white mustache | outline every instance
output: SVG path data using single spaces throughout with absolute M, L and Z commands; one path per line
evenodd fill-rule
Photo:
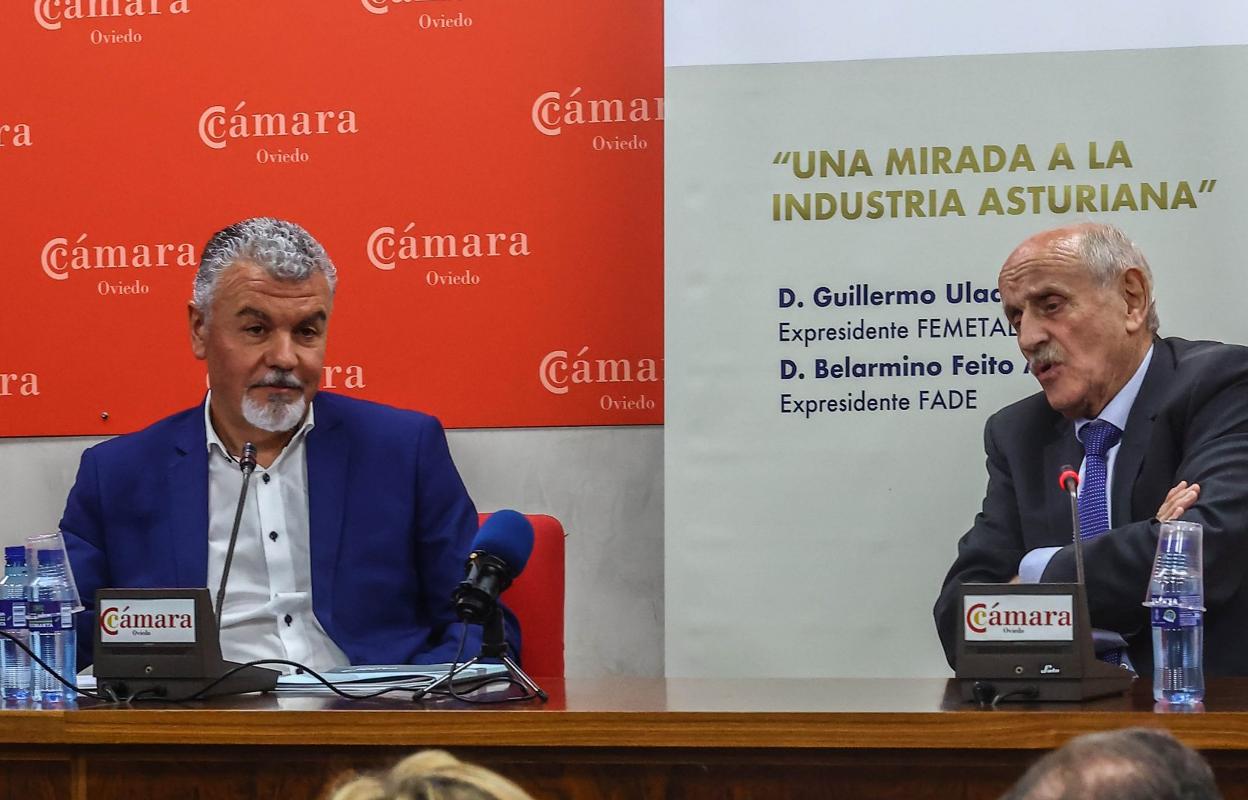
M 269 387 L 299 389 L 303 389 L 303 384 L 292 373 L 280 370 L 270 370 L 256 383 L 252 384 L 252 388 Z
M 1046 343 L 1039 346 L 1027 359 L 1033 373 L 1039 368 L 1045 365 L 1057 365 L 1065 363 L 1065 357 L 1064 353 L 1058 345 L 1054 343 Z

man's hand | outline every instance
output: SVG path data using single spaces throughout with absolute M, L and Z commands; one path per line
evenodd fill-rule
M 1170 490 L 1155 516 L 1160 521 L 1175 520 L 1184 513 L 1195 503 L 1199 496 L 1200 488 L 1198 484 L 1189 484 L 1185 481 L 1181 481 Z

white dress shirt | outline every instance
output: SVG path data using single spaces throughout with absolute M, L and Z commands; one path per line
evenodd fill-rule
M 1097 418 L 1111 423 L 1125 434 L 1127 421 L 1142 384 L 1153 355 L 1153 347 L 1151 346 L 1132 377 L 1106 406 Z M 1026 554 L 1020 563 L 1018 573 L 1021 583 L 1038 583 L 1050 560 L 1061 547 L 1046 547 L 1032 550 Z M 1111 492 L 1116 459 L 1121 443 L 1121 439 L 1106 452 L 1106 492 Z M 1078 493 L 1082 494 L 1086 458 L 1080 463 Z M 1081 418 L 1075 422 L 1075 433 L 1077 437 L 1082 428 L 1094 420 Z M 1107 496 L 1107 507 L 1109 526 L 1113 528 L 1112 504 Z
M 306 437 L 315 424 L 311 405 L 305 421 L 269 468 L 257 466 L 251 479 L 228 580 L 220 624 L 222 653 L 226 659 L 240 663 L 271 658 L 292 660 L 318 671 L 348 664 L 348 659 L 323 629 L 313 613 L 306 458 Z M 242 481 L 240 466 L 216 433 L 209 413 L 211 392 L 204 408 L 209 464 L 208 587 L 215 603 Z

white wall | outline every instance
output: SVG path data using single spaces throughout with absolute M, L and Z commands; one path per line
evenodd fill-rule
M 874 0 L 868 3 L 830 2 L 823 0 L 665 0 L 665 66 L 788 63 L 908 57 L 1013 53 L 1090 51 L 1248 44 L 1248 7 L 1239 0 L 1204 0 L 1194 3 L 1175 3 L 1170 0 L 1051 0 L 1042 4 L 1003 3 L 998 0 L 944 0 L 938 3 L 920 3 L 913 0 Z
M 633 675 L 656 676 L 663 673 L 663 431 L 661 427 L 450 430 L 448 436 L 452 453 L 478 509 L 485 511 L 507 507 L 530 513 L 545 513 L 560 519 L 567 533 L 566 574 L 566 669 L 569 676 Z M 14 544 L 33 532 L 55 530 L 82 451 L 102 439 L 87 437 L 0 439 L 0 544 Z

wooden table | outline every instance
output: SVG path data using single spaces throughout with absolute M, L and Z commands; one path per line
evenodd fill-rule
M 713 680 L 609 679 L 543 681 L 551 702 L 474 708 L 450 700 L 418 704 L 399 698 L 354 703 L 318 697 L 254 696 L 179 707 L 86 705 L 77 710 L 6 710 L 0 713 L 0 799 L 145 800 L 149 798 L 314 798 L 334 778 L 349 770 L 381 767 L 421 747 L 438 746 L 492 767 L 524 784 L 537 798 L 942 798 L 995 798 L 1042 752 L 1082 733 L 1138 725 L 1165 727 L 1211 759 L 1226 798 L 1248 798 L 1248 680 L 1211 681 L 1206 709 L 1196 713 L 1156 713 L 1147 681 L 1140 681 L 1131 695 L 1079 705 L 1011 706 L 983 711 L 961 705 L 951 684 L 941 680 Z

